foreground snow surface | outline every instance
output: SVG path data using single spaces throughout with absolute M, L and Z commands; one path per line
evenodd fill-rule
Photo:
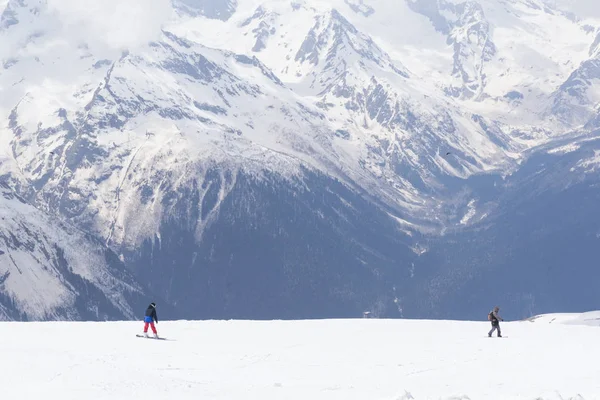
M 303 399 L 417 400 L 428 399 L 481 400 L 504 399 L 600 399 L 600 331 L 597 323 L 600 313 L 586 316 L 552 315 L 526 321 L 503 323 L 505 339 L 487 338 L 488 322 L 472 322 L 361 319 L 355 320 L 274 321 L 264 322 L 242 321 L 163 321 L 158 325 L 159 333 L 170 341 L 158 341 L 134 337 L 143 324 L 134 322 L 80 323 L 64 322 L 0 324 L 0 371 L 3 399 L 171 399 Z

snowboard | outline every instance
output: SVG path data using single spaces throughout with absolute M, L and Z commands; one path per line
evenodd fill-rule
M 158 340 L 169 340 L 166 338 L 162 337 L 156 338 L 152 336 L 149 336 L 147 337 L 141 334 L 136 334 L 136 337 L 149 339 Z

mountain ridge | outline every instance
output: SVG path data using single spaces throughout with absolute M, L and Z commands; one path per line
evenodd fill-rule
M 360 314 L 362 308 L 377 309 L 378 316 L 437 315 L 448 310 L 438 300 L 459 301 L 458 278 L 474 282 L 492 268 L 470 269 L 476 259 L 489 259 L 497 250 L 490 246 L 494 239 L 511 247 L 511 224 L 519 226 L 520 197 L 539 204 L 552 186 L 567 199 L 577 183 L 589 186 L 584 191 L 594 196 L 599 107 L 595 45 L 600 19 L 575 17 L 539 1 L 371 1 L 337 0 L 328 5 L 312 2 L 176 0 L 165 15 L 143 14 L 155 31 L 142 30 L 140 39 L 127 44 L 110 36 L 105 41 L 67 36 L 60 18 L 91 18 L 101 24 L 101 18 L 58 9 L 59 5 L 44 1 L 10 0 L 2 13 L 0 39 L 6 39 L 8 53 L 1 51 L 0 116 L 6 125 L 0 129 L 0 175 L 11 188 L 51 217 L 69 222 L 97 238 L 115 252 L 146 288 L 193 316 L 263 317 Z M 542 289 L 532 294 L 524 287 L 513 302 L 520 313 L 531 309 L 531 296 L 546 297 Z M 557 172 L 540 160 L 557 160 L 572 168 L 553 182 Z M 465 254 L 447 256 L 457 238 L 463 238 Z M 314 241 L 315 231 L 328 232 L 328 240 Z M 297 288 L 289 299 L 281 287 Z M 245 275 L 248 268 L 262 279 Z M 268 242 L 285 250 L 269 249 Z M 305 300 L 307 308 L 293 306 Z M 468 315 L 471 304 L 461 306 Z

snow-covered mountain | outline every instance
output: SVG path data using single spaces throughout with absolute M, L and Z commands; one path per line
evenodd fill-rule
M 519 208 L 571 191 L 579 183 L 595 194 L 595 140 L 600 122 L 599 73 L 600 17 L 585 11 L 586 0 L 576 6 L 543 0 L 334 0 L 329 2 L 257 0 L 157 0 L 150 8 L 140 1 L 93 3 L 46 0 L 12 0 L 0 2 L 0 126 L 1 175 L 14 191 L 54 219 L 67 221 L 109 246 L 144 283 L 188 316 L 287 316 L 355 315 L 371 308 L 383 315 L 442 314 L 447 298 L 460 299 L 459 288 L 504 265 L 481 269 L 474 260 L 484 259 L 497 250 L 481 243 L 503 242 L 520 223 Z M 515 295 L 503 291 L 523 313 L 531 310 L 530 296 L 542 296 L 549 287 L 536 287 Z M 470 242 L 457 257 L 433 257 L 452 251 L 454 240 Z M 527 236 L 525 247 L 541 236 Z M 560 150 L 571 146 L 581 150 L 574 153 Z M 573 169 L 554 169 L 564 163 Z
M 144 291 L 114 254 L 89 235 L 51 218 L 33 207 L 3 184 L 0 184 L 0 214 L 2 222 L 0 226 L 0 320 L 13 319 L 129 319 L 134 317 L 143 303 Z

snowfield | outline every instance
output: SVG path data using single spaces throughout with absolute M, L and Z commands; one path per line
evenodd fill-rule
M 577 315 L 558 314 L 540 316 L 527 321 L 507 322 L 502 325 L 505 339 L 487 338 L 488 322 L 365 319 L 357 320 L 270 321 L 163 321 L 158 325 L 159 333 L 172 340 L 160 341 L 136 338 L 143 324 L 139 322 L 63 322 L 25 323 L 9 322 L 0 324 L 0 342 L 2 390 L 5 399 L 158 399 L 269 399 L 456 400 L 528 399 L 533 400 L 600 399 L 600 348 L 598 344 L 600 312 Z

